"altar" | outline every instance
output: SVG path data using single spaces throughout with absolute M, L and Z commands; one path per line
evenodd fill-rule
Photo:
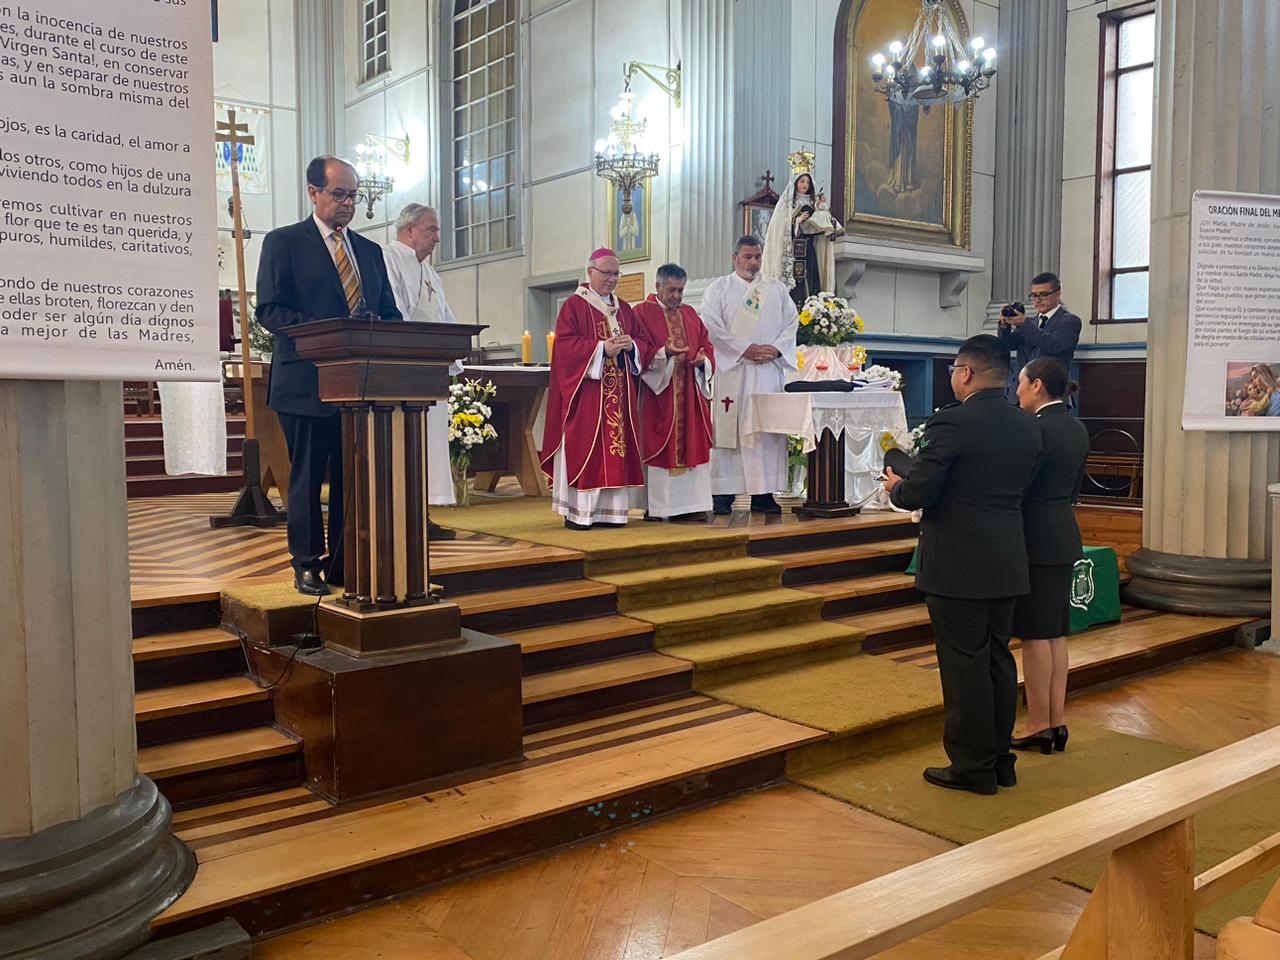
M 847 392 L 807 392 L 759 394 L 746 398 L 739 441 L 746 447 L 753 447 L 759 434 L 777 434 L 802 437 L 805 453 L 821 454 L 821 444 L 828 443 L 827 457 L 811 456 L 811 467 L 818 467 L 819 476 L 810 471 L 808 501 L 798 512 L 813 512 L 810 503 L 831 503 L 831 488 L 842 487 L 840 499 L 847 504 L 887 509 L 888 503 L 877 495 L 879 473 L 883 467 L 883 453 L 878 439 L 886 432 L 894 434 L 900 445 L 905 443 L 908 430 L 904 403 L 900 391 L 869 387 Z M 829 473 L 843 466 L 842 484 L 835 484 Z M 839 455 L 839 437 L 844 436 L 844 456 Z

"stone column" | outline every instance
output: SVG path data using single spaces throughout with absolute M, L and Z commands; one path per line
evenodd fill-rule
M 791 59 L 792 5 L 769 0 L 737 0 L 733 33 L 734 63 L 740 66 L 734 73 L 733 168 L 731 199 L 735 240 L 741 232 L 742 218 L 738 203 L 761 188 L 760 178 L 771 168 L 775 177 L 773 186 L 780 194 L 786 182 L 791 120 Z M 831 183 L 831 171 L 822 170 L 818 182 Z M 722 252 L 723 272 L 728 272 L 728 250 Z M 821 55 L 829 58 L 829 51 L 823 50 Z
M 0 958 L 119 957 L 146 939 L 151 918 L 176 899 L 194 875 L 194 858 L 170 833 L 170 807 L 150 780 L 136 775 L 122 402 L 121 383 L 0 381 L 0 612 L 0 917 Z
M 1270 532 L 1267 482 L 1276 480 L 1280 461 L 1280 435 L 1273 433 L 1183 432 L 1181 421 L 1187 354 L 1191 201 L 1195 189 L 1280 194 L 1280 142 L 1275 119 L 1280 113 L 1280 61 L 1274 55 L 1274 39 L 1280 35 L 1280 5 L 1236 0 L 1163 0 L 1157 6 L 1156 94 L 1153 154 L 1152 222 L 1144 480 L 1143 547 L 1129 559 L 1131 597 L 1148 606 L 1197 613 L 1269 615 Z
M 727 272 L 726 264 L 736 235 L 734 213 L 734 56 L 734 0 L 684 0 L 681 6 L 682 69 L 684 126 L 683 133 L 680 212 L 679 259 L 691 278 L 707 278 Z
M 992 308 L 987 311 L 992 323 L 1000 305 L 1023 297 L 1035 273 L 1059 270 L 1061 239 L 1062 147 L 1065 112 L 1066 3 L 1061 0 L 1022 0 L 1001 7 L 998 47 L 996 173 L 994 183 L 994 239 L 992 273 Z
M 297 0 L 295 15 L 299 92 L 299 115 L 303 121 L 300 126 L 300 171 L 314 157 L 338 153 L 340 137 L 339 119 L 342 115 L 342 100 L 348 57 L 344 36 L 343 14 L 340 6 L 329 0 Z

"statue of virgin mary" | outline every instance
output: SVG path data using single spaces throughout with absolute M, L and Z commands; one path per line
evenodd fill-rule
M 792 174 L 778 201 L 766 231 L 761 274 L 781 281 L 790 289 L 792 298 L 799 307 L 808 297 L 824 291 L 834 293 L 834 249 L 831 241 L 843 232 L 840 223 L 831 216 L 824 197 L 815 190 L 812 175 L 814 154 L 802 149 L 788 156 Z

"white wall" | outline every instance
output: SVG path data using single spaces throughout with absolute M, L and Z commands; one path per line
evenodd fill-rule
M 1133 4 L 1133 0 L 1068 0 L 1068 35 L 1064 132 L 1061 279 L 1066 302 L 1085 321 L 1080 343 L 1145 343 L 1147 335 L 1146 324 L 1090 324 L 1095 281 L 1094 270 L 1095 216 L 1098 112 L 1098 73 L 1100 34 L 1099 13 Z
M 964 338 L 982 331 L 991 294 L 991 266 L 994 205 L 996 87 L 994 82 L 976 104 L 973 124 L 972 193 L 970 251 L 986 260 L 987 270 L 972 275 L 960 307 L 939 308 L 937 274 L 870 265 L 854 292 L 853 301 L 872 333 Z M 791 0 L 792 16 L 791 81 L 791 151 L 806 146 L 816 154 L 817 183 L 831 193 L 833 126 L 833 55 L 840 0 Z M 971 35 L 981 35 L 993 43 L 998 35 L 998 0 L 959 0 Z M 849 69 L 868 69 L 866 64 L 850 64 Z
M 261 237 L 272 228 L 301 218 L 303 176 L 299 155 L 299 129 L 294 0 L 220 0 L 219 41 L 214 47 L 214 95 L 218 101 L 270 112 L 265 126 L 271 186 L 268 193 L 243 195 L 245 217 L 253 236 L 246 248 L 246 274 L 250 290 L 254 287 Z M 219 247 L 224 251 L 219 286 L 233 288 L 237 285 L 232 225 L 227 212 L 228 192 L 218 192 Z

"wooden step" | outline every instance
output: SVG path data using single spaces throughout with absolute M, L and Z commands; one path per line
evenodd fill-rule
M 620 710 L 690 692 L 692 680 L 692 667 L 688 662 L 649 652 L 549 671 L 524 677 L 522 683 L 525 729 L 530 730 L 554 724 L 565 723 L 602 713 Z
M 523 629 L 565 621 L 591 618 L 615 613 L 616 588 L 609 584 L 582 579 L 463 594 L 450 598 L 460 606 L 464 626 L 478 631 L 505 636 L 507 631 Z
M 197 928 L 214 918 L 233 917 L 255 936 L 437 882 L 466 869 L 477 869 L 726 795 L 780 777 L 784 751 L 823 738 L 820 732 L 750 711 L 728 711 L 709 699 L 706 708 L 714 714 L 699 722 L 676 717 L 668 729 L 590 745 L 564 744 L 561 752 L 420 795 L 396 797 L 346 810 L 340 807 L 266 831 L 240 830 L 232 820 L 224 837 L 207 836 L 195 845 L 200 867 L 191 888 L 154 923 L 166 934 Z
M 238 638 L 220 628 L 205 627 L 192 630 L 166 632 L 138 638 L 133 641 L 133 653 L 135 689 L 140 691 L 246 673 L 246 662 Z
M 606 616 L 505 632 L 502 636 L 521 645 L 523 670 L 528 674 L 651 649 L 654 629 L 652 624 L 619 615 Z
M 916 526 L 909 514 L 893 512 L 869 511 L 847 518 L 801 520 L 797 522 L 755 525 L 746 528 L 749 536 L 748 555 L 773 559 L 780 553 L 829 548 L 899 538 L 909 534 L 914 535 Z
M 149 746 L 161 743 L 231 731 L 270 723 L 273 715 L 269 691 L 257 685 L 246 676 L 230 676 L 195 682 L 135 691 L 135 713 L 139 746 Z
M 161 791 L 176 809 L 252 792 L 274 790 L 299 784 L 303 774 L 301 743 L 273 727 L 262 725 L 246 729 L 211 734 L 158 745 L 140 747 L 138 751 L 139 771 L 156 781 Z
M 909 605 L 875 610 L 833 618 L 835 622 L 858 628 L 866 633 L 863 643 L 863 651 L 874 652 L 905 646 L 924 640 L 932 640 L 932 628 L 925 603 L 915 603 Z
M 236 472 L 225 476 L 212 476 L 190 475 L 171 476 L 163 474 L 129 477 L 126 482 L 127 497 L 134 498 L 232 492 L 240 489 L 243 484 L 243 477 Z
M 820 595 L 824 598 L 823 615 L 827 619 L 914 602 L 918 597 L 914 575 L 894 572 L 795 585 L 795 589 Z
M 871 575 L 877 573 L 901 573 L 907 567 L 917 543 L 917 537 L 910 537 L 818 549 L 801 550 L 771 555 L 767 558 L 784 564 L 783 584 L 789 586 L 821 581 Z
M 822 598 L 797 590 L 778 588 L 630 611 L 632 615 L 655 625 L 655 643 L 660 646 L 683 641 L 704 640 L 750 631 L 766 630 L 788 624 L 810 622 L 820 616 Z

